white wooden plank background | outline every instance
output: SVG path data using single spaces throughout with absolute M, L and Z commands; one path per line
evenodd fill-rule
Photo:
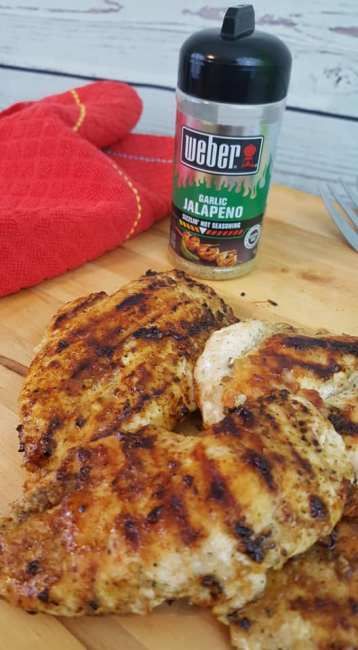
M 201 0 L 157 0 L 149 3 L 145 0 L 75 0 L 0 0 L 0 107 L 24 98 L 34 98 L 84 83 L 81 77 L 103 77 L 171 87 L 175 86 L 178 50 L 185 37 L 197 29 L 218 24 L 228 3 L 221 0 L 205 3 Z M 258 0 L 255 4 L 258 26 L 283 38 L 292 50 L 294 61 L 288 104 L 291 109 L 286 114 L 279 146 L 275 174 L 276 180 L 316 193 L 320 179 L 333 180 L 342 177 L 351 184 L 358 173 L 358 0 L 300 0 Z M 174 96 L 170 92 L 140 88 L 146 110 L 137 129 L 148 132 L 173 133 Z M 311 112 L 300 114 L 297 109 Z
M 320 181 L 334 182 L 339 177 L 353 185 L 358 174 L 358 122 L 346 122 L 345 120 L 287 111 L 285 116 L 279 141 L 276 161 L 274 169 L 274 181 L 317 194 Z M 72 85 L 78 86 L 86 82 L 75 79 L 0 69 L 0 106 L 30 97 L 39 98 L 44 95 L 65 90 Z M 135 131 L 162 134 L 169 134 L 173 132 L 175 109 L 175 97 L 173 92 L 148 88 L 136 87 L 144 102 L 144 111 Z
M 160 0 L 149 2 L 145 0 L 109 0 L 14 0 L 0 6 L 1 24 L 0 61 L 4 63 L 61 71 L 78 74 L 112 77 L 126 80 L 175 86 L 178 51 L 184 39 L 196 29 L 218 25 L 229 3 L 217 0 L 206 5 L 203 0 Z M 337 113 L 358 115 L 358 0 L 259 0 L 255 3 L 258 27 L 283 38 L 291 49 L 294 57 L 294 67 L 288 103 L 300 107 L 327 110 Z

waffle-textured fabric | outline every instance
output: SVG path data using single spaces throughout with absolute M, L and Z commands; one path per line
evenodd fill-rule
M 133 88 L 120 82 L 96 82 L 40 101 L 18 103 L 0 113 L 0 295 L 8 294 L 63 273 L 95 258 L 149 227 L 169 212 L 173 147 L 173 138 L 130 133 L 140 117 L 142 107 L 140 98 Z

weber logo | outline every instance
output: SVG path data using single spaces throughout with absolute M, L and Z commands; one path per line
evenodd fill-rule
M 257 173 L 259 167 L 263 138 L 262 136 L 254 137 L 235 137 L 211 135 L 185 127 L 182 128 L 181 151 L 181 162 L 186 165 L 196 170 L 208 172 L 213 174 L 232 175 L 245 175 Z

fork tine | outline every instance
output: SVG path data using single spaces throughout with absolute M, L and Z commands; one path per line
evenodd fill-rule
M 346 192 L 349 196 L 354 205 L 357 206 L 357 210 L 358 208 L 358 190 L 356 190 L 351 186 L 343 180 L 341 180 L 341 184 L 342 184 Z
M 334 204 L 335 197 L 332 198 L 331 190 L 329 186 L 324 183 L 320 183 L 320 188 L 321 196 L 329 213 L 336 225 L 348 243 L 358 252 L 358 235 L 352 227 L 348 224 L 335 207 Z
M 357 242 L 358 233 L 357 232 L 356 225 L 358 226 L 357 214 L 355 214 L 352 207 L 349 203 L 346 197 L 338 193 L 338 187 L 332 184 L 327 184 L 327 189 L 331 196 L 331 207 L 340 221 L 341 225 L 341 232 L 342 230 L 342 225 L 347 226 L 347 231 L 349 235 L 350 239 L 349 243 L 355 248 L 355 244 L 351 242 Z M 348 221 L 344 218 L 337 208 L 336 209 L 335 203 L 339 205 L 342 210 L 344 211 L 345 215 L 348 219 Z
M 346 193 L 348 198 L 350 199 L 350 203 L 343 197 L 341 197 L 343 206 L 353 223 L 358 229 L 358 194 L 355 194 L 347 184 L 343 181 L 341 181 L 343 187 Z M 352 206 L 357 206 L 356 209 Z

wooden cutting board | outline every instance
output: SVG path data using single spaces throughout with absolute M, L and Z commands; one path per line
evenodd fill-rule
M 358 257 L 343 240 L 326 213 L 319 198 L 293 190 L 277 186 L 272 189 L 257 270 L 239 280 L 210 283 L 234 308 L 239 316 L 288 321 L 313 328 L 325 328 L 338 333 L 358 334 Z M 166 258 L 168 223 L 164 222 L 96 261 L 56 279 L 45 282 L 34 288 L 0 300 L 0 511 L 5 513 L 11 501 L 20 496 L 23 476 L 18 453 L 15 427 L 17 423 L 17 396 L 33 352 L 52 313 L 64 302 L 92 291 L 104 290 L 111 293 L 149 268 L 160 270 L 170 267 Z M 85 648 L 92 650 L 204 650 L 228 650 L 230 646 L 226 629 L 215 622 L 209 613 L 180 604 L 166 605 L 146 617 L 118 617 L 59 619 L 43 615 L 32 616 L 0 602 L 0 650 L 77 650 Z

